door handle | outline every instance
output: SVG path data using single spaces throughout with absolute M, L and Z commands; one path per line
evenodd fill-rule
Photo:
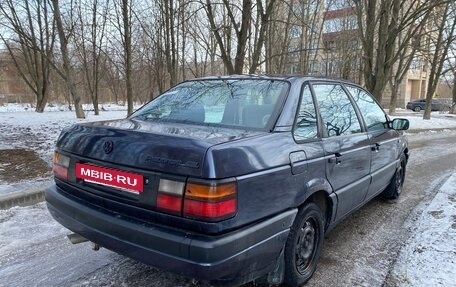
M 328 161 L 330 163 L 335 163 L 336 165 L 341 163 L 341 159 L 342 155 L 340 153 L 336 153 L 335 152 L 334 157 L 329 158 Z
M 380 144 L 376 143 L 375 144 L 371 146 L 371 151 L 373 151 L 378 152 L 380 148 Z

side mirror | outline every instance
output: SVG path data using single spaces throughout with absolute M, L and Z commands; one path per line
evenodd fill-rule
M 392 121 L 392 128 L 396 130 L 405 130 L 409 129 L 409 121 L 410 120 L 401 118 L 397 118 Z

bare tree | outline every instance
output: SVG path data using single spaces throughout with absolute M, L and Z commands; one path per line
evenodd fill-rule
M 176 35 L 176 30 L 177 26 L 175 22 L 176 11 L 174 5 L 174 0 L 163 0 L 160 8 L 162 11 L 162 18 L 164 38 L 164 46 L 166 62 L 167 67 L 170 78 L 170 86 L 176 85 L 177 80 L 177 60 Z
M 134 37 L 133 32 L 134 24 L 134 13 L 133 6 L 135 2 L 132 0 L 113 0 L 111 9 L 109 9 L 108 21 L 110 28 L 108 31 L 106 52 L 109 56 L 109 66 L 112 69 L 107 76 L 109 79 L 109 87 L 115 94 L 118 101 L 120 94 L 123 94 L 122 99 L 127 102 L 127 111 L 129 115 L 133 112 L 133 100 L 134 96 L 133 87 L 133 69 Z
M 106 36 L 107 11 L 109 8 L 108 1 L 101 1 L 97 0 L 91 1 L 78 0 L 75 8 L 77 12 L 77 24 L 75 28 L 75 35 L 74 40 L 76 48 L 75 51 L 79 56 L 79 60 L 81 63 L 83 76 L 85 80 L 86 86 L 93 104 L 95 115 L 99 115 L 99 88 L 101 77 L 100 63 L 103 59 L 102 54 L 103 53 L 102 46 Z
M 397 45 L 405 47 L 398 52 L 398 60 L 393 68 L 392 77 L 390 77 L 389 82 L 391 92 L 391 96 L 389 104 L 389 114 L 394 115 L 396 110 L 400 84 L 401 84 L 408 72 L 412 62 L 414 61 L 416 56 L 422 57 L 426 50 L 426 44 L 427 40 L 426 33 L 426 24 L 423 22 L 421 26 L 419 24 L 420 30 L 416 31 L 415 27 L 411 26 L 398 35 Z M 420 61 L 420 67 L 421 71 L 424 67 L 422 66 Z M 408 36 L 413 33 L 412 37 Z M 421 77 L 419 80 L 422 81 Z M 421 91 L 419 91 L 420 95 Z
M 296 54 L 291 54 L 289 50 L 294 34 L 290 35 L 290 32 L 294 32 L 293 23 L 294 25 L 294 12 L 292 8 L 295 4 L 295 0 L 288 1 L 279 1 L 276 6 L 276 8 L 273 12 L 268 27 L 265 52 L 265 64 L 267 73 L 276 74 L 285 74 L 290 57 L 294 56 Z M 299 36 L 299 34 L 295 36 Z
M 400 33 L 412 25 L 417 32 L 426 21 L 427 16 L 433 8 L 443 3 L 449 2 L 449 0 L 422 1 L 420 0 L 400 1 L 390 0 L 351 0 L 354 2 L 359 26 L 359 36 L 361 41 L 364 54 L 364 66 L 363 70 L 366 87 L 371 91 L 377 100 L 382 101 L 383 92 L 392 74 L 394 65 L 400 56 L 402 51 L 407 48 L 408 39 L 404 39 L 403 44 L 397 46 L 397 40 Z M 404 37 L 413 37 L 414 33 L 409 33 Z
M 49 8 L 47 0 L 29 1 L 21 1 L 5 0 L 0 2 L 0 14 L 3 19 L 0 25 L 7 31 L 4 33 L 0 33 L 0 37 L 7 49 L 19 74 L 26 84 L 35 95 L 36 99 L 36 112 L 43 112 L 49 97 L 49 87 L 55 37 L 55 27 L 52 13 Z M 5 35 L 11 35 L 9 38 Z
M 71 66 L 69 53 L 68 48 L 69 39 L 70 35 L 65 32 L 65 30 L 60 10 L 59 1 L 57 0 L 52 0 L 53 9 L 54 13 L 54 17 L 59 38 L 60 49 L 62 58 L 62 67 L 63 71 L 59 73 L 64 79 L 66 83 L 68 89 L 72 97 L 76 115 L 77 118 L 85 118 L 80 97 L 73 79 L 73 70 Z
M 360 82 L 359 80 L 360 62 L 359 58 L 360 50 L 360 43 L 358 35 L 358 28 L 355 10 L 350 4 L 348 0 L 342 1 L 333 1 L 328 1 L 328 6 L 324 13 L 323 33 L 321 37 L 323 44 L 317 42 L 318 46 L 324 48 L 324 53 L 320 53 L 320 62 L 324 63 L 324 75 L 327 76 L 349 79 L 356 82 Z
M 240 74 L 244 72 L 248 40 L 251 32 L 253 3 L 253 0 L 242 0 L 241 6 L 227 0 L 222 0 L 222 3 L 213 3 L 209 0 L 207 0 L 204 6 L 211 29 L 217 43 L 221 55 L 220 56 L 227 70 L 228 74 Z M 259 29 L 252 53 L 252 59 L 250 63 L 249 72 L 254 73 L 259 65 L 260 55 L 264 45 L 267 24 L 272 13 L 276 0 L 267 1 L 266 7 L 263 6 L 262 0 L 256 0 L 255 4 L 257 8 L 257 15 L 259 23 L 256 27 Z M 233 61 L 231 54 L 231 37 L 229 36 L 224 40 L 222 35 L 231 35 L 231 30 L 234 30 L 236 45 L 236 53 Z M 220 15 L 227 15 L 229 25 L 224 27 L 225 22 Z
M 430 66 L 431 68 L 429 76 L 429 81 L 426 93 L 426 102 L 423 119 L 430 119 L 431 116 L 432 100 L 438 85 L 441 76 L 445 73 L 443 69 L 450 48 L 456 40 L 456 5 L 453 1 L 436 7 L 433 19 L 433 24 L 437 30 L 437 34 L 435 39 L 432 38 L 433 53 L 431 55 Z

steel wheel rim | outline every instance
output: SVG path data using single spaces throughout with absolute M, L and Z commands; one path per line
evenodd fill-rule
M 308 218 L 300 228 L 295 250 L 295 263 L 297 271 L 301 274 L 305 274 L 310 267 L 316 252 L 318 241 L 318 226 L 314 218 Z

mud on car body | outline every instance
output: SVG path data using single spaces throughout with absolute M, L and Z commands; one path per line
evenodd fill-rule
M 308 281 L 314 272 L 323 246 L 323 235 L 349 214 L 380 194 L 390 198 L 397 198 L 401 193 L 408 156 L 407 141 L 400 131 L 408 128 L 408 121 L 403 119 L 390 120 L 378 104 L 366 90 L 352 83 L 324 78 L 251 76 L 245 75 L 195 79 L 179 84 L 144 106 L 126 119 L 75 125 L 64 130 L 57 141 L 54 163 L 55 184 L 46 190 L 46 199 L 50 213 L 56 220 L 76 234 L 106 248 L 162 269 L 211 282 L 237 285 L 259 279 L 275 284 L 284 283 L 289 286 L 297 286 Z

